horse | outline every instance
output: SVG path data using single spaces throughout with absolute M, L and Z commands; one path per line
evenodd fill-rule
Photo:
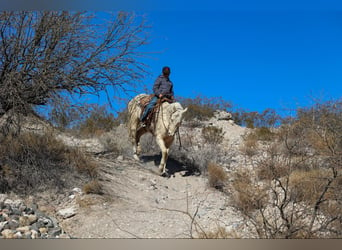
M 175 133 L 176 133 L 182 121 L 184 113 L 187 111 L 187 108 L 183 109 L 183 108 L 179 102 L 175 102 L 171 103 L 167 102 L 163 102 L 160 106 L 158 111 L 154 114 L 155 116 L 151 124 L 146 125 L 145 127 L 141 126 L 140 117 L 143 111 L 141 103 L 142 99 L 147 97 L 147 94 L 139 94 L 132 99 L 128 104 L 128 131 L 131 142 L 133 145 L 133 156 L 135 160 L 140 160 L 139 156 L 141 152 L 140 141 L 141 136 L 146 133 L 151 133 L 156 139 L 156 141 L 161 150 L 162 155 L 159 167 L 159 171 L 162 176 L 167 175 L 166 168 L 166 163 L 168 156 L 169 149 L 172 144 L 174 140 Z

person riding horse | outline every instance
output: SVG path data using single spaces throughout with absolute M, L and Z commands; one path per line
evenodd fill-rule
M 162 75 L 159 76 L 155 81 L 153 88 L 154 95 L 146 107 L 140 118 L 143 127 L 146 126 L 145 121 L 149 113 L 157 103 L 159 98 L 160 99 L 165 97 L 169 99 L 174 100 L 173 84 L 170 79 L 169 77 L 171 73 L 170 67 L 166 66 L 162 68 Z

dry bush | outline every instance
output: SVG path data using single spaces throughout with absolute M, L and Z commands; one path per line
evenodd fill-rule
M 94 106 L 93 110 L 83 123 L 79 124 L 78 128 L 79 130 L 79 134 L 86 137 L 91 136 L 99 136 L 103 134 L 112 130 L 116 124 L 115 118 L 114 118 L 113 114 L 109 113 L 107 109 L 103 106 Z
M 258 150 L 258 142 L 256 136 L 253 134 L 255 133 L 248 133 L 244 138 L 243 144 L 239 147 L 241 153 L 244 155 L 249 156 L 247 157 L 252 157 L 257 154 Z
M 259 139 L 257 140 L 266 141 L 271 141 L 275 136 L 274 132 L 272 132 L 270 128 L 265 127 L 262 127 L 254 129 L 254 133 L 255 133 L 257 138 Z
M 252 216 L 253 212 L 258 209 L 262 209 L 266 207 L 268 200 L 268 195 L 266 190 L 262 187 L 255 183 L 252 179 L 250 173 L 241 170 L 241 171 L 234 173 L 233 189 L 235 192 L 233 196 L 233 205 L 238 209 L 244 214 L 248 216 Z
M 188 107 L 188 111 L 184 114 L 184 121 L 191 121 L 193 126 L 196 126 L 196 122 L 195 124 L 194 121 L 203 121 L 208 120 L 213 117 L 216 110 L 226 110 L 231 108 L 232 104 L 224 100 L 220 97 L 216 97 L 208 98 L 202 96 L 198 96 L 193 99 L 178 97 L 177 98 L 182 105 Z
M 262 153 L 250 159 L 256 174 L 256 180 L 251 180 L 251 174 L 242 174 L 238 173 L 233 184 L 234 196 L 234 204 L 246 219 L 246 223 L 253 226 L 260 238 L 318 238 L 341 237 L 342 207 L 342 175 L 341 171 L 342 153 L 342 101 L 332 103 L 318 104 L 308 109 L 299 109 L 297 117 L 290 119 L 279 128 L 272 132 L 271 139 L 259 143 Z M 268 136 L 268 132 L 255 130 L 246 138 L 251 148 L 266 135 Z M 244 153 L 252 156 L 252 153 L 245 148 Z
M 241 238 L 241 237 L 237 232 L 233 231 L 227 231 L 224 227 L 220 226 L 218 226 L 216 230 L 214 230 L 207 232 L 201 232 L 198 234 L 198 238 L 203 239 L 226 239 Z
M 224 137 L 224 133 L 222 129 L 214 126 L 209 126 L 202 128 L 202 136 L 204 140 L 205 143 L 213 144 L 216 145 L 222 143 Z
M 226 184 L 226 183 L 228 179 L 227 174 L 222 167 L 221 167 L 214 163 L 209 163 L 208 166 L 208 174 L 209 186 L 217 189 L 222 190 Z
M 102 195 L 103 193 L 103 188 L 101 184 L 98 180 L 93 180 L 87 183 L 83 186 L 83 192 L 87 194 L 97 194 Z
M 110 152 L 116 153 L 118 155 L 122 155 L 131 156 L 133 152 L 132 147 L 132 145 L 128 136 L 128 131 L 126 127 L 127 126 L 120 124 L 122 125 L 116 126 L 109 132 L 102 134 L 99 138 L 101 142 L 104 146 L 105 151 Z
M 76 148 L 74 149 L 70 148 L 72 149 L 68 149 L 64 156 L 69 166 L 75 169 L 80 173 L 84 173 L 90 177 L 94 178 L 98 176 L 97 175 L 98 165 L 88 156 L 83 153 L 83 152 Z
M 293 198 L 296 202 L 305 202 L 310 204 L 314 204 L 319 198 L 323 191 L 326 186 L 328 178 L 330 178 L 331 175 L 329 171 L 325 169 L 314 169 L 307 171 L 294 171 L 290 173 L 289 179 L 289 183 L 291 191 Z M 331 199 L 333 195 L 333 190 L 328 190 L 326 195 L 326 199 Z
M 48 189 L 56 189 L 61 190 L 64 188 L 74 186 L 76 182 L 81 182 L 82 178 L 86 180 L 90 176 L 96 176 L 97 165 L 93 163 L 80 152 L 65 146 L 62 142 L 58 140 L 51 134 L 47 134 L 41 135 L 29 133 L 23 133 L 17 137 L 6 136 L 1 138 L 0 149 L 0 169 L 2 178 L 0 186 L 5 187 L 1 192 L 6 192 L 11 191 L 23 193 L 33 193 Z M 6 186 L 2 185 L 6 182 Z M 79 174 L 80 172 L 85 174 Z

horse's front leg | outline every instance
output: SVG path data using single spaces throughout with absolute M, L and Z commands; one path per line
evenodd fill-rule
M 157 136 L 156 141 L 159 146 L 161 150 L 162 155 L 159 167 L 159 171 L 161 175 L 164 175 L 166 172 L 166 162 L 168 157 L 168 153 L 169 149 L 167 148 L 163 139 L 164 138 L 158 137 Z
M 137 126 L 136 126 L 132 128 L 131 133 L 131 139 L 133 147 L 133 158 L 138 161 L 140 160 L 139 156 L 141 152 L 140 141 L 140 137 L 142 136 L 143 132 L 136 129 Z

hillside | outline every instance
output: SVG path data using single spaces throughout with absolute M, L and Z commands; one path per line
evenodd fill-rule
M 181 238 L 198 237 L 211 231 L 224 230 L 232 235 L 229 237 L 251 237 L 237 211 L 230 206 L 229 196 L 213 188 L 209 187 L 208 180 L 204 175 L 188 174 L 187 166 L 172 158 L 172 152 L 168 164 L 168 169 L 172 174 L 170 178 L 161 177 L 157 173 L 157 165 L 160 159 L 157 147 L 156 152 L 143 155 L 141 162 L 137 162 L 127 155 L 113 156 L 109 154 L 96 157 L 97 161 L 101 166 L 101 175 L 100 179 L 104 190 L 104 195 L 79 195 L 62 206 L 67 207 L 75 207 L 76 215 L 61 222 L 62 227 L 73 237 L 82 238 L 136 238 Z M 245 133 L 246 129 L 227 121 L 214 118 L 210 123 L 214 122 L 216 126 L 222 127 L 225 133 L 225 138 L 222 143 L 223 147 L 237 150 L 241 141 L 241 136 Z M 184 127 L 180 129 L 182 144 L 190 132 L 195 144 L 200 142 L 200 131 Z M 101 151 L 99 143 L 94 142 L 92 148 Z M 119 129 L 121 140 L 127 138 L 123 131 Z M 175 144 L 180 143 L 176 140 Z
M 231 119 L 231 114 L 218 111 L 209 121 L 184 122 L 180 128 L 180 136 L 174 141 L 167 164 L 169 178 L 160 176 L 157 171 L 161 153 L 151 134 L 142 137 L 142 156 L 140 161 L 134 160 L 125 125 L 121 124 L 110 131 L 89 138 L 83 138 L 51 128 L 41 121 L 27 119 L 23 131 L 33 131 L 38 138 L 28 135 L 21 141 L 5 141 L 2 147 L 1 170 L 5 177 L 13 174 L 6 164 L 18 160 L 20 165 L 15 165 L 22 175 L 19 185 L 33 180 L 38 183 L 23 188 L 39 188 L 31 196 L 23 192 L 0 194 L 0 230 L 2 238 L 320 238 L 341 237 L 341 166 L 339 116 L 332 113 L 313 125 L 310 114 L 291 124 L 272 130 L 260 128 L 250 129 L 236 125 Z M 64 168 L 65 163 L 74 165 L 83 172 L 90 172 L 90 178 L 69 168 Z M 4 189 L 13 180 L 13 176 L 6 179 L 0 187 Z M 23 157 L 11 153 L 21 151 L 27 155 Z M 26 174 L 33 175 L 33 179 L 25 179 Z M 38 164 L 41 170 L 30 169 Z M 47 143 L 48 150 L 40 143 Z M 53 186 L 63 185 L 62 189 Z M 45 172 L 38 176 L 39 171 Z

